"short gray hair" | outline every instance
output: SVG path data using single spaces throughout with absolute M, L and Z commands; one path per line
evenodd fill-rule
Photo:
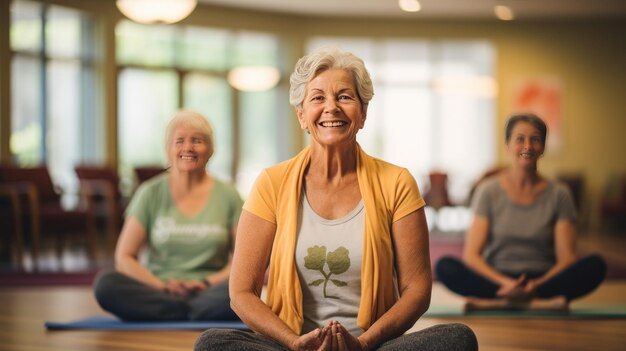
M 178 127 L 183 126 L 189 127 L 202 134 L 209 150 L 209 158 L 214 154 L 214 146 L 213 129 L 207 118 L 201 114 L 197 112 L 189 110 L 179 110 L 170 121 L 166 129 L 165 138 L 165 147 L 167 151 L 173 142 L 174 132 Z
M 373 85 L 369 74 L 364 64 L 363 60 L 351 53 L 335 47 L 322 47 L 299 59 L 293 72 L 290 77 L 290 104 L 296 107 L 301 107 L 304 99 L 306 85 L 310 81 L 319 73 L 331 69 L 341 69 L 352 73 L 354 80 L 358 96 L 363 105 L 367 105 L 374 95 Z

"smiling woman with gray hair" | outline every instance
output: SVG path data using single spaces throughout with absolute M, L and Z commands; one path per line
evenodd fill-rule
M 95 296 L 102 308 L 125 320 L 137 321 L 198 320 L 225 320 L 238 318 L 229 307 L 228 284 L 231 256 L 237 223 L 241 210 L 242 200 L 234 187 L 211 176 L 205 168 L 214 151 L 213 130 L 205 117 L 193 111 L 179 111 L 170 122 L 167 128 L 165 142 L 167 156 L 170 164 L 169 171 L 143 183 L 134 195 L 126 213 L 126 218 L 115 252 L 115 271 L 104 272 L 98 276 L 95 285 Z M 147 267 L 139 263 L 139 252 L 147 245 Z
M 407 170 L 369 156 L 359 146 L 355 138 L 365 123 L 368 104 L 373 95 L 372 82 L 362 60 L 350 53 L 336 49 L 322 49 L 300 58 L 291 77 L 290 102 L 295 108 L 301 128 L 311 135 L 310 145 L 293 158 L 263 171 L 259 176 L 245 204 L 240 221 L 233 263 L 230 291 L 232 308 L 256 334 L 233 330 L 209 330 L 198 339 L 195 350 L 366 350 L 371 349 L 476 350 L 476 338 L 470 329 L 460 324 L 440 325 L 403 336 L 429 307 L 432 281 L 429 257 L 428 233 L 424 212 L 424 203 L 414 179 Z M 261 299 L 265 271 L 269 267 L 266 302 Z

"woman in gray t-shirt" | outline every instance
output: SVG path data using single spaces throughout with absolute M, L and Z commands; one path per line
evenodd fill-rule
M 467 233 L 463 262 L 453 257 L 444 257 L 436 264 L 437 276 L 450 290 L 467 297 L 465 306 L 469 309 L 527 308 L 538 309 L 567 309 L 570 301 L 594 290 L 603 281 L 606 271 L 606 264 L 600 256 L 594 255 L 579 259 L 575 247 L 576 230 L 575 226 L 576 210 L 569 189 L 560 183 L 546 179 L 537 172 L 537 163 L 544 152 L 548 128 L 540 118 L 532 114 L 513 115 L 507 123 L 505 132 L 506 150 L 512 162 L 510 167 L 480 183 L 472 201 L 474 219 Z

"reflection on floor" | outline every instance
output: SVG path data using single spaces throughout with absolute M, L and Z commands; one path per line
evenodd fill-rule
M 27 273 L 32 272 L 63 272 L 67 273 L 92 271 L 100 269 L 113 267 L 113 251 L 103 244 L 98 246 L 95 262 L 88 257 L 83 246 L 77 245 L 66 246 L 59 258 L 55 252 L 53 243 L 48 243 L 42 248 L 36 267 L 28 250 L 25 250 L 21 267 L 15 262 L 0 261 L 0 273 L 17 272 Z M 622 254 L 626 251 L 626 233 L 585 233 L 579 235 L 578 245 L 580 253 L 601 253 L 610 263 L 618 264 L 626 270 L 626 255 Z M 433 261 L 444 254 L 460 255 L 462 248 L 463 232 L 446 232 L 432 231 L 431 235 L 431 257 Z
M 28 251 L 24 253 L 21 270 L 15 262 L 4 262 L 0 263 L 0 272 L 13 272 L 17 271 L 26 272 L 66 272 L 64 273 L 91 271 L 92 270 L 105 267 L 112 267 L 113 259 L 112 255 L 102 251 L 98 251 L 95 262 L 89 258 L 83 247 L 77 246 L 65 247 L 59 258 L 53 248 L 44 247 L 41 251 L 36 266 L 31 254 Z

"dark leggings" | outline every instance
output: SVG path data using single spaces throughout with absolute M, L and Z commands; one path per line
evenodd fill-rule
M 537 288 L 536 296 L 542 298 L 549 298 L 557 296 L 565 296 L 569 301 L 585 295 L 597 288 L 604 279 L 606 272 L 606 264 L 603 258 L 598 255 L 590 255 L 577 261 Z M 460 295 L 483 298 L 496 298 L 496 293 L 500 286 L 472 270 L 457 258 L 448 256 L 440 259 L 436 265 L 436 276 L 450 290 Z M 527 272 L 527 278 L 532 279 L 542 276 L 544 272 Z M 522 274 L 501 273 L 516 278 Z
M 470 328 L 462 324 L 455 323 L 438 325 L 408 334 L 403 335 L 382 344 L 375 350 L 386 351 L 422 350 L 427 351 L 471 351 L 478 350 L 477 338 Z M 213 350 L 230 351 L 281 351 L 290 349 L 262 334 L 238 330 L 224 329 L 208 329 L 196 340 L 195 351 Z
M 106 271 L 99 274 L 94 283 L 94 292 L 97 301 L 103 309 L 124 320 L 131 321 L 164 321 L 187 320 L 238 320 L 237 315 L 231 310 L 228 289 L 228 281 L 206 289 L 188 298 L 175 297 L 162 291 L 148 286 L 124 274 L 114 271 Z

